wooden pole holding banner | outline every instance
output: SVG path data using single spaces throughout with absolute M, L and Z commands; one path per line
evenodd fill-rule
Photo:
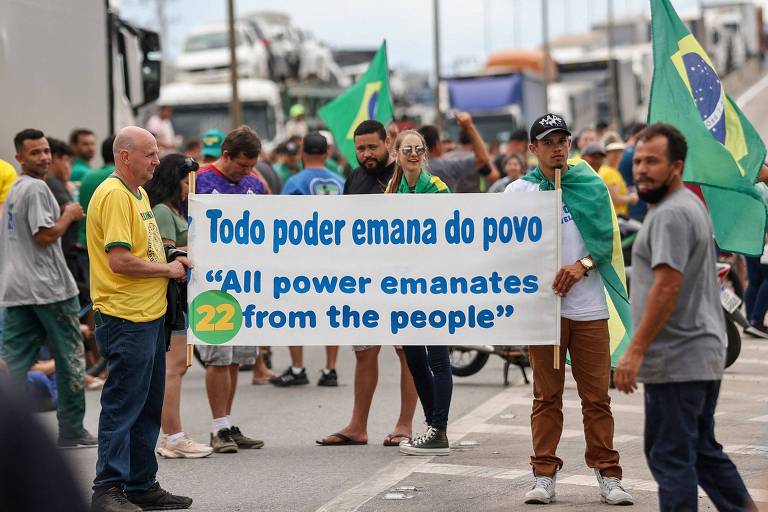
M 559 272 L 560 264 L 560 243 L 561 245 L 560 232 L 561 224 L 560 220 L 556 220 L 557 224 L 556 263 L 556 267 Z M 554 346 L 554 369 L 559 370 L 560 368 L 560 340 L 558 339 L 558 344 Z M 561 186 L 561 168 L 555 168 L 555 190 L 560 192 Z M 560 201 L 556 201 L 557 207 L 556 219 L 560 219 L 562 214 L 560 205 Z M 559 313 L 559 307 L 557 309 L 558 315 L 557 322 L 560 322 Z M 557 300 L 559 306 L 559 304 L 561 299 L 558 295 Z
M 196 188 L 196 171 L 191 171 L 188 175 L 188 195 L 194 195 Z M 187 367 L 192 366 L 193 357 L 194 353 L 193 352 L 194 348 L 192 344 L 188 343 L 187 342 L 186 362 Z M 188 314 L 188 320 L 190 317 L 189 312 Z

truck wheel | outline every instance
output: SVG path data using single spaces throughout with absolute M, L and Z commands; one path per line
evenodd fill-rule
M 463 377 L 472 375 L 480 371 L 489 359 L 489 354 L 475 350 L 461 350 L 453 347 L 449 347 L 450 358 L 451 362 L 452 374 L 456 376 Z
M 725 316 L 726 332 L 727 339 L 726 356 L 725 368 L 729 367 L 736 361 L 740 354 L 741 348 L 741 336 L 736 325 L 729 315 L 724 311 Z

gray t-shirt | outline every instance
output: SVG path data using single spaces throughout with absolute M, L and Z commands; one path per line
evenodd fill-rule
M 474 156 L 457 159 L 445 158 L 430 158 L 428 161 L 428 169 L 429 173 L 442 179 L 452 192 L 479 192 L 480 189 L 478 183 L 481 177 L 477 172 L 476 162 Z
M 719 297 L 719 285 L 716 274 L 716 255 L 710 219 L 701 200 L 690 191 L 684 188 L 667 195 L 656 207 L 650 209 L 633 248 L 632 261 L 631 297 L 633 325 L 639 326 L 654 278 L 653 269 L 663 263 L 684 274 L 676 305 L 668 321 L 646 350 L 643 363 L 638 375 L 638 381 L 648 383 L 660 383 L 714 380 L 721 380 L 725 359 L 725 325 Z
M 0 228 L 0 307 L 50 304 L 72 298 L 78 294 L 76 283 L 66 265 L 62 251 L 60 239 L 46 246 L 42 246 L 33 239 L 40 228 L 52 228 L 60 216 L 60 209 L 54 196 L 44 181 L 22 174 L 14 184 L 7 198 Z

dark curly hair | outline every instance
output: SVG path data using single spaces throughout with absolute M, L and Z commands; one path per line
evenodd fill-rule
M 198 164 L 192 159 L 180 153 L 175 153 L 164 156 L 161 160 L 159 164 L 156 168 L 152 179 L 143 186 L 148 195 L 151 206 L 153 207 L 160 203 L 167 201 L 178 210 L 182 212 L 181 195 L 181 188 L 180 183 L 190 172 L 198 170 Z

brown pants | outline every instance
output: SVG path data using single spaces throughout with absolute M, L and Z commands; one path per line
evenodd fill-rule
M 563 427 L 563 408 L 562 397 L 564 389 L 566 350 L 570 353 L 572 369 L 581 403 L 586 446 L 585 459 L 589 468 L 598 468 L 604 477 L 622 477 L 618 451 L 613 450 L 614 423 L 610 407 L 609 384 L 610 360 L 609 334 L 607 320 L 577 321 L 561 318 L 560 370 L 554 370 L 554 346 L 530 346 L 530 356 L 533 373 L 533 387 L 534 397 L 531 420 L 533 448 L 534 454 L 530 459 L 536 476 L 552 476 L 564 463 L 556 454 Z

